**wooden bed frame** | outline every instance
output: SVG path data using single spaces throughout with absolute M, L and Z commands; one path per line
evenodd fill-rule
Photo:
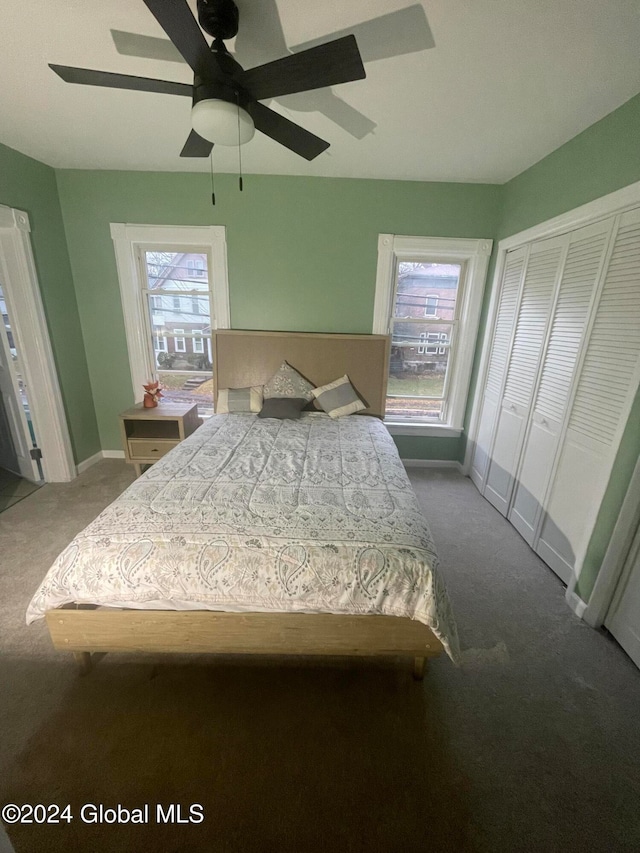
M 440 654 L 444 647 L 426 625 L 408 618 L 385 616 L 288 613 L 234 613 L 215 611 L 166 611 L 101 609 L 88 605 L 72 605 L 46 612 L 45 617 L 55 648 L 72 652 L 84 673 L 90 669 L 92 653 L 115 652 L 142 652 L 293 655 L 380 656 L 403 656 L 412 658 L 414 678 L 423 678 L 427 659 Z M 221 388 L 263 385 L 286 359 L 316 385 L 325 384 L 346 373 L 368 406 L 364 414 L 384 416 L 390 340 L 388 336 L 245 331 L 225 330 L 214 333 L 214 395 Z

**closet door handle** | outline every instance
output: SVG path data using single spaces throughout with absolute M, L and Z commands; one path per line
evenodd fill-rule
M 541 424 L 541 425 L 546 426 L 548 426 L 549 425 L 547 419 L 543 418 L 542 417 Z
M 516 405 L 514 404 L 510 404 L 509 407 L 510 410 L 512 411 L 516 411 Z

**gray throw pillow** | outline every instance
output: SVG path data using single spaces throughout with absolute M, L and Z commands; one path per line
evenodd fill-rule
M 263 401 L 262 390 L 262 386 L 254 386 L 250 387 L 237 389 L 222 389 L 219 391 L 216 409 L 216 414 L 233 413 L 258 413 L 262 406 Z
M 299 372 L 285 361 L 284 361 L 278 370 L 263 387 L 263 395 L 265 400 L 271 398 L 302 398 L 307 402 L 313 398 L 312 392 L 315 386 L 299 373 Z
M 304 398 L 279 397 L 266 398 L 262 408 L 258 415 L 259 418 L 300 419 L 302 409 L 306 406 L 307 402 Z

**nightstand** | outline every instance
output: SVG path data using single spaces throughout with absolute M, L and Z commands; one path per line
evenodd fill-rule
M 120 414 L 121 431 L 126 462 L 134 465 L 137 477 L 142 474 L 142 464 L 152 464 L 196 430 L 202 422 L 197 413 L 197 404 L 178 404 L 161 402 L 156 408 L 146 408 L 140 403 Z

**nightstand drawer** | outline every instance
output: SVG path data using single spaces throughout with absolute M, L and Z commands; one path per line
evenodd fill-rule
M 160 458 L 180 443 L 179 439 L 128 439 L 129 454 L 131 459 L 145 460 Z

